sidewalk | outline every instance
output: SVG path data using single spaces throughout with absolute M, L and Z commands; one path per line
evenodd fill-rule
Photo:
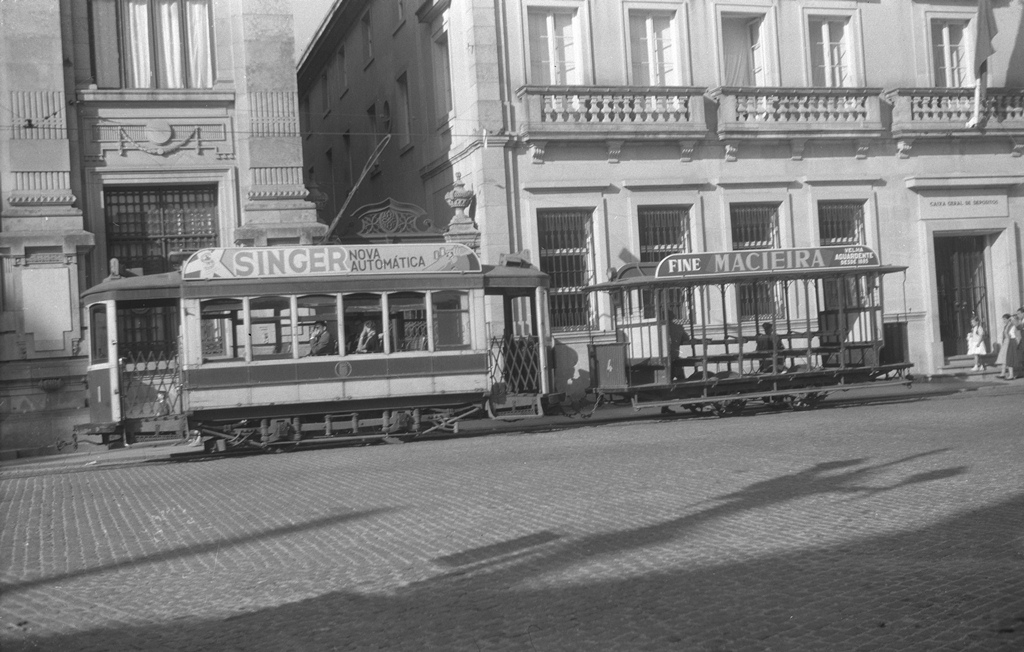
M 6 471 L 29 466 L 35 469 L 64 469 L 100 466 L 106 467 L 149 462 L 180 460 L 203 455 L 202 447 L 188 447 L 184 441 L 153 444 L 141 444 L 125 448 L 105 449 L 98 446 L 89 446 L 91 450 L 79 450 L 75 452 L 45 454 L 0 461 L 0 468 Z M 533 432 L 584 427 L 611 422 L 674 418 L 655 409 L 634 410 L 630 405 L 606 405 L 587 417 L 575 413 L 567 406 L 564 414 L 548 415 L 541 417 L 507 421 L 477 419 L 460 422 L 459 435 L 445 433 L 435 438 L 446 438 L 454 436 L 480 436 L 500 433 Z M 818 409 L 826 409 L 831 405 L 854 401 L 876 400 L 895 401 L 910 400 L 975 391 L 983 392 L 1024 391 L 1024 381 L 968 380 L 957 377 L 940 376 L 916 381 L 908 388 L 896 387 L 884 387 L 832 392 Z M 687 417 L 689 412 L 676 410 L 679 417 Z M 593 406 L 589 403 L 584 414 Z

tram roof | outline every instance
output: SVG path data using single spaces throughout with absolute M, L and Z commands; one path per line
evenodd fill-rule
M 246 280 L 240 279 L 217 279 L 183 282 L 179 272 L 110 278 L 82 292 L 81 298 L 88 303 L 107 300 L 148 300 L 243 296 L 259 296 L 271 294 L 309 294 L 343 292 L 413 291 L 482 288 L 506 294 L 522 294 L 535 288 L 549 286 L 549 277 L 535 267 L 483 265 L 480 271 L 424 274 L 391 274 L 350 276 L 339 275 L 304 278 L 292 277 L 277 279 Z
M 687 287 L 692 286 L 729 284 L 768 280 L 778 281 L 786 280 L 822 278 L 832 278 L 844 276 L 859 276 L 871 274 L 886 274 L 906 271 L 907 266 L 880 265 L 864 267 L 809 269 L 781 269 L 777 270 L 695 274 L 677 277 L 656 277 L 655 272 L 658 267 L 658 261 L 649 263 L 630 263 L 620 268 L 613 280 L 589 286 L 584 290 L 589 292 L 606 290 L 657 287 Z

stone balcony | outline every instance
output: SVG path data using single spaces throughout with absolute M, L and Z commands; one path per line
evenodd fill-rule
M 974 88 L 902 88 L 888 91 L 884 98 L 893 105 L 891 132 L 894 138 L 898 139 L 898 149 L 902 157 L 908 155 L 914 139 L 945 138 L 974 138 L 996 136 L 1009 138 L 1014 156 L 1024 155 L 1024 89 L 989 88 L 982 105 L 980 125 L 967 126 L 974 114 Z
M 657 141 L 678 143 L 682 160 L 689 160 L 695 145 L 709 135 L 704 108 L 704 88 L 690 87 L 601 87 L 579 86 L 524 86 L 518 89 L 520 133 L 532 146 L 535 161 L 542 162 L 545 145 L 550 141 L 605 141 L 609 150 L 609 160 L 616 160 L 624 141 Z
M 726 155 L 730 160 L 734 157 L 740 141 L 762 140 L 771 141 L 790 141 L 793 159 L 801 159 L 804 146 L 809 139 L 850 139 L 856 143 L 857 157 L 864 158 L 869 141 L 885 136 L 881 113 L 881 88 L 814 88 L 720 87 L 708 92 L 719 104 L 717 133 L 726 144 Z

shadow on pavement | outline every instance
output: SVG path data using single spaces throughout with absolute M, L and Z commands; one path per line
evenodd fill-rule
M 931 452 L 870 466 L 862 458 L 826 462 L 710 499 L 694 513 L 650 526 L 573 539 L 548 530 L 434 560 L 440 574 L 385 593 L 360 593 L 343 586 L 325 587 L 320 597 L 225 618 L 186 618 L 158 625 L 94 630 L 67 635 L 6 641 L 5 650 L 137 649 L 266 650 L 340 650 L 344 649 L 451 650 L 505 649 L 518 650 L 925 650 L 942 649 L 1017 650 L 1024 648 L 1024 493 L 1000 504 L 921 528 L 827 545 L 804 540 L 797 550 L 755 556 L 735 553 L 726 527 L 708 556 L 668 571 L 647 572 L 642 564 L 618 571 L 607 561 L 628 550 L 653 557 L 652 567 L 672 567 L 673 553 L 687 547 L 691 532 L 728 521 L 728 517 L 822 494 L 868 495 L 913 483 L 950 480 L 967 472 L 962 466 L 915 474 L 881 488 L 865 484 L 878 470 L 943 451 Z M 301 524 L 296 529 L 319 527 L 336 519 L 367 517 L 364 513 Z M 202 551 L 193 548 L 169 553 L 178 557 Z M 284 528 L 260 536 L 282 536 L 290 530 Z
M 360 518 L 368 518 L 391 511 L 386 508 L 359 512 L 326 516 L 301 523 L 225 539 L 221 539 L 195 546 L 183 547 L 113 563 L 87 568 L 72 572 L 49 576 L 22 582 L 0 584 L 0 592 L 9 598 L 12 593 L 22 590 L 102 573 L 128 567 L 174 560 L 222 550 L 250 542 L 286 536 L 305 531 L 324 528 Z

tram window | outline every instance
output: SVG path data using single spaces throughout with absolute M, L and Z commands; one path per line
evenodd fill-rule
M 350 353 L 374 353 L 383 351 L 382 314 L 380 295 L 372 293 L 346 294 L 343 298 L 344 314 L 344 325 L 346 340 L 346 351 Z
M 105 304 L 91 306 L 90 313 L 91 335 L 91 358 L 93 364 L 107 362 L 108 358 L 107 314 Z
M 276 296 L 254 298 L 250 300 L 250 340 L 251 341 L 253 360 L 290 358 L 292 351 L 292 329 L 290 301 L 288 297 Z
M 469 294 L 465 292 L 451 291 L 432 292 L 435 349 L 441 350 L 465 349 L 470 347 L 470 331 Z
M 119 355 L 128 358 L 133 362 L 145 359 L 168 359 L 176 354 L 179 328 L 179 313 L 177 300 L 139 300 L 137 301 L 118 301 L 117 306 L 117 314 Z
M 243 303 L 238 299 L 230 298 L 226 299 L 215 299 L 203 301 L 200 306 L 202 355 L 205 361 L 240 359 L 244 357 L 244 329 L 242 313 Z
M 392 343 L 391 350 L 396 352 L 428 350 L 425 294 L 421 293 L 406 292 L 389 294 L 389 327 Z
M 338 353 L 338 327 L 337 304 L 335 295 L 310 295 L 297 297 L 297 309 L 299 345 L 299 353 L 300 357 L 308 355 L 311 347 L 310 340 L 314 325 L 317 321 L 326 323 L 331 339 L 327 353 L 321 353 L 317 355 L 329 355 Z

